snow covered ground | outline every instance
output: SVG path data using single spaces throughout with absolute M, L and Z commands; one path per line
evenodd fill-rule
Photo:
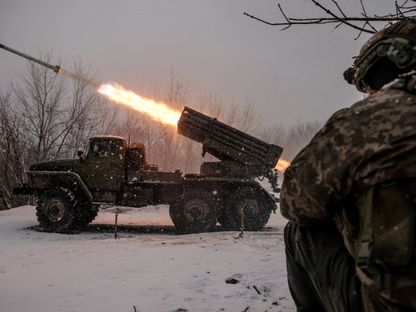
M 114 221 L 114 214 L 110 211 L 102 211 L 87 231 L 73 235 L 55 234 L 40 232 L 33 227 L 37 225 L 34 207 L 28 206 L 0 212 L 0 312 L 70 312 L 143 311 L 210 311 L 296 311 L 287 287 L 283 238 L 282 234 L 284 222 L 280 216 L 273 215 L 267 227 L 259 232 L 247 232 L 241 239 L 236 239 L 236 232 L 220 232 L 186 235 L 174 235 L 166 206 L 128 210 L 119 215 L 120 233 L 116 241 L 111 225 Z M 224 281 L 233 274 L 241 282 L 230 285 Z

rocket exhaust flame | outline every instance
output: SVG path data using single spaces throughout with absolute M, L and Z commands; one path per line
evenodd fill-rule
M 275 169 L 277 169 L 279 171 L 283 172 L 290 166 L 290 162 L 283 159 L 279 159 L 277 164 L 276 165 Z
M 180 117 L 181 112 L 170 108 L 164 103 L 145 98 L 137 94 L 132 91 L 126 89 L 115 83 L 110 84 L 103 84 L 98 87 L 98 92 L 113 101 L 120 104 L 124 105 L 137 111 L 143 113 L 145 113 L 155 120 L 168 125 L 176 127 Z

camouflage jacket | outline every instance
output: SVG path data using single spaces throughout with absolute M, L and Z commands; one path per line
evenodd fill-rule
M 416 177 L 416 79 L 407 78 L 398 80 L 374 94 L 348 108 L 337 111 L 311 141 L 295 158 L 285 173 L 280 196 L 282 215 L 293 222 L 302 225 L 313 225 L 326 218 L 333 218 L 346 207 L 345 202 L 360 194 L 371 186 L 391 180 Z

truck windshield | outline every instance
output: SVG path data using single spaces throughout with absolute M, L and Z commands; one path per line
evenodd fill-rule
M 123 159 L 124 149 L 121 143 L 117 140 L 95 140 L 90 143 L 88 154 L 88 157 L 101 158 L 112 158 Z

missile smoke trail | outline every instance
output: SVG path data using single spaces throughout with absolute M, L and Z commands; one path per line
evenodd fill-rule
M 100 87 L 100 83 L 92 79 L 84 77 L 78 74 L 72 72 L 61 67 L 60 68 L 58 72 L 58 73 L 62 74 L 74 80 L 79 80 L 77 81 L 83 82 L 87 84 L 92 87 L 92 88 L 97 89 Z

